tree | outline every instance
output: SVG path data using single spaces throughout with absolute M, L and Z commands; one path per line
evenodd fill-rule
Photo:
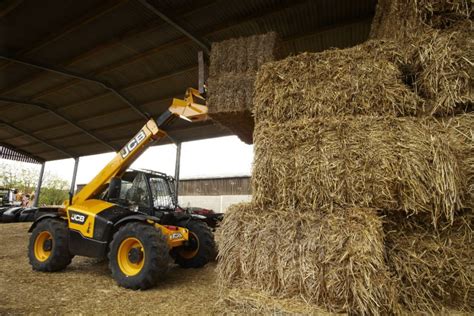
M 55 176 L 49 175 L 47 181 L 45 181 L 45 186 L 42 188 L 39 201 L 39 205 L 61 205 L 64 201 L 68 199 L 69 193 L 69 183 L 66 181 Z
M 34 194 L 38 181 L 40 169 L 38 165 L 26 163 L 12 162 L 1 161 L 0 164 L 0 187 L 15 189 L 25 194 Z M 69 182 L 50 172 L 45 172 L 40 196 L 39 205 L 58 205 L 62 204 L 64 200 L 67 200 L 68 196 Z

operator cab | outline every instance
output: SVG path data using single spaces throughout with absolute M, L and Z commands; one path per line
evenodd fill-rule
M 144 213 L 149 215 L 156 216 L 158 212 L 170 212 L 175 210 L 177 205 L 176 196 L 174 188 L 174 179 L 166 174 L 152 171 L 127 170 L 121 178 L 113 178 L 110 183 L 108 189 L 103 196 L 103 200 L 120 205 L 134 211 Z

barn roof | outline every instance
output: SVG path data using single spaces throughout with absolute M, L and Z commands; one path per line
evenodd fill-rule
M 0 26 L 2 37 L 0 51 L 0 144 L 32 157 L 36 160 L 52 160 L 107 152 L 119 149 L 144 123 L 148 115 L 156 116 L 165 110 L 173 97 L 181 97 L 187 87 L 197 87 L 197 52 L 208 48 L 211 42 L 272 31 L 278 32 L 283 39 L 286 55 L 306 51 L 319 51 L 332 47 L 345 47 L 354 45 L 367 39 L 377 0 L 242 0 L 236 1 L 220 0 L 48 0 L 44 1 L 24 0 L 6 0 L 0 3 Z M 191 124 L 180 120 L 168 132 L 174 141 L 186 141 L 228 135 L 229 131 L 211 121 Z

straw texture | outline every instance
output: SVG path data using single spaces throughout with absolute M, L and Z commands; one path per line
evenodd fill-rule
M 384 229 L 386 233 L 387 261 L 389 268 L 397 280 L 400 298 L 400 302 L 405 310 L 414 313 L 424 312 L 435 313 L 451 308 L 468 312 L 474 312 L 474 268 L 473 264 L 474 252 L 473 244 L 474 240 L 474 217 L 471 210 L 467 210 L 455 218 L 454 223 L 445 223 L 436 231 L 428 224 L 429 220 L 420 215 L 411 218 L 390 214 L 384 218 Z
M 227 290 L 222 294 L 221 298 L 217 303 L 219 314 L 230 315 L 276 315 L 283 316 L 306 315 L 329 316 L 334 316 L 338 314 L 334 313 L 330 313 L 314 305 L 305 302 L 299 299 L 287 299 L 277 298 L 260 292 L 248 290 L 248 289 L 238 288 Z
M 415 73 L 418 92 L 427 102 L 427 106 L 431 114 L 456 114 L 473 110 L 474 97 L 474 29 L 471 20 L 456 24 L 447 31 L 432 30 L 419 39 L 414 47 L 411 59 Z
M 473 9 L 473 2 L 470 0 L 379 0 L 371 28 L 370 37 L 380 39 L 396 39 L 400 41 L 405 41 L 412 37 L 421 34 L 427 30 L 432 29 L 444 29 L 449 27 L 457 22 L 470 19 Z
M 434 224 L 442 217 L 451 221 L 456 211 L 470 204 L 472 196 L 472 178 L 466 176 L 472 166 L 472 137 L 462 136 L 459 130 L 466 129 L 472 134 L 473 119 L 470 115 L 459 120 L 442 123 L 432 119 L 364 117 L 332 117 L 317 119 L 292 121 L 280 124 L 264 122 L 257 125 L 255 132 L 255 155 L 253 180 L 253 201 L 260 205 L 269 205 L 300 209 L 331 208 L 341 206 L 369 207 L 411 213 L 430 213 Z
M 347 49 L 334 49 L 318 53 L 305 53 L 279 61 L 267 63 L 259 71 L 255 85 L 254 115 L 257 122 L 263 121 L 284 122 L 297 119 L 310 118 L 333 115 L 385 115 L 396 116 L 419 115 L 424 113 L 424 104 L 421 98 L 403 82 L 404 75 L 396 63 L 402 63 L 403 56 L 397 53 L 396 46 L 391 43 L 373 41 Z M 394 50 L 385 50 L 385 46 L 394 48 Z
M 332 312 L 348 311 L 363 314 L 379 314 L 389 309 L 396 300 L 392 281 L 385 265 L 382 222 L 375 212 L 367 209 L 339 209 L 328 212 L 301 212 L 284 209 L 280 210 L 272 208 L 256 211 L 259 208 L 251 204 L 238 204 L 228 210 L 217 236 L 220 249 L 218 271 L 220 285 L 228 288 L 237 287 L 249 288 L 279 297 L 299 297 L 309 303 L 319 305 Z

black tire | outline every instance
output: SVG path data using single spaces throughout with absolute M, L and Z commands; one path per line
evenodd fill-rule
M 113 277 L 120 286 L 134 290 L 141 289 L 143 290 L 152 287 L 167 273 L 171 259 L 169 255 L 169 249 L 166 238 L 159 230 L 148 224 L 140 222 L 132 222 L 124 225 L 114 234 L 113 239 L 110 245 L 110 250 L 108 256 L 110 269 Z M 134 239 L 139 240 L 139 246 L 137 252 L 139 257 L 130 258 L 132 250 L 129 251 L 127 258 L 120 260 L 118 255 L 122 253 L 121 244 L 124 248 L 126 243 Z M 131 273 L 127 274 L 122 265 L 142 265 L 135 274 Z M 137 260 L 137 263 L 132 262 Z M 122 266 L 120 266 L 119 260 Z
M 184 268 L 198 268 L 202 267 L 215 258 L 216 254 L 216 247 L 213 235 L 206 223 L 200 221 L 190 220 L 185 220 L 177 223 L 179 227 L 187 228 L 189 231 L 190 245 L 178 247 L 172 250 L 172 255 L 178 265 Z
M 29 261 L 32 266 L 33 270 L 45 272 L 51 272 L 63 270 L 70 264 L 73 257 L 69 251 L 69 234 L 67 224 L 65 221 L 58 219 L 53 219 L 49 218 L 40 221 L 33 230 L 29 240 L 28 253 Z M 41 246 L 44 251 L 50 249 L 48 257 L 41 257 L 41 253 L 36 252 L 34 248 Z M 41 241 L 48 233 L 50 237 L 48 240 L 52 242 L 45 241 L 40 245 Z

